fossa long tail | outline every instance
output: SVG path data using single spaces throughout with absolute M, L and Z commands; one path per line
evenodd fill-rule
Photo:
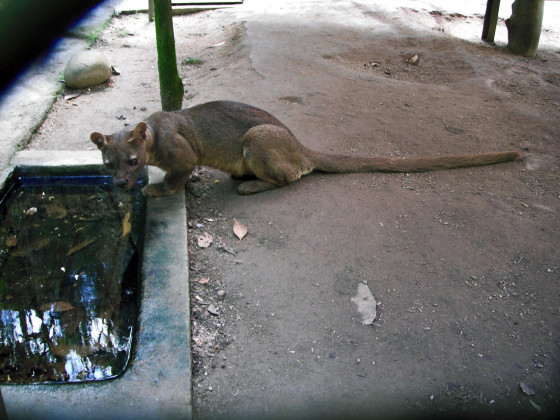
M 333 155 L 311 151 L 309 157 L 315 170 L 324 172 L 337 173 L 368 172 L 421 172 L 481 166 L 519 160 L 522 156 L 518 151 L 490 152 L 476 154 L 452 155 L 433 157 L 405 158 L 373 157 L 358 157 L 339 155 Z

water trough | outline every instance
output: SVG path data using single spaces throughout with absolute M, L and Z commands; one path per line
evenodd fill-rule
M 121 418 L 164 419 L 191 418 L 191 373 L 189 296 L 185 198 L 183 192 L 173 196 L 147 200 L 146 205 L 140 276 L 140 304 L 131 358 L 125 371 L 115 379 L 77 384 L 38 384 L 28 385 L 6 384 L 0 386 L 9 418 L 59 419 L 70 418 L 92 419 L 99 418 Z M 15 172 L 23 170 L 27 174 L 57 174 L 59 170 L 64 173 L 75 171 L 98 174 L 103 172 L 99 152 L 67 152 L 23 151 L 17 153 L 10 165 L 0 176 L 0 189 L 5 187 Z M 164 175 L 157 168 L 148 168 L 147 181 L 156 182 Z

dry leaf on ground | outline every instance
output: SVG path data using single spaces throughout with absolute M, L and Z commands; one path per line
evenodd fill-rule
M 62 207 L 57 205 L 57 204 L 52 203 L 54 204 L 48 204 L 43 206 L 46 211 L 48 216 L 55 219 L 60 219 L 64 218 L 67 214 L 67 210 Z
M 57 312 L 63 312 L 71 310 L 76 308 L 73 305 L 68 302 L 60 301 L 50 303 L 46 304 L 40 306 L 39 309 L 40 310 L 44 312 L 48 311 Z
M 6 240 L 6 246 L 11 247 L 15 247 L 17 244 L 18 240 L 16 236 L 12 234 L 10 234 Z
M 213 242 L 213 237 L 207 233 L 204 233 L 198 237 L 198 246 L 202 248 L 208 248 Z
M 419 58 L 417 54 L 414 55 L 406 60 L 407 63 L 410 64 L 417 64 Z
M 118 238 L 120 239 L 128 235 L 131 231 L 132 226 L 131 225 L 130 220 L 130 216 L 131 216 L 130 212 L 127 212 L 124 217 L 122 221 L 122 235 Z
M 536 393 L 532 386 L 527 383 L 523 382 L 520 382 L 519 384 L 521 389 L 526 395 L 531 396 L 535 394 Z
M 20 246 L 14 249 L 11 253 L 11 255 L 16 256 L 26 256 L 35 251 L 45 248 L 50 242 L 52 238 L 43 238 L 32 243 L 25 246 Z
M 64 95 L 64 100 L 68 100 L 66 101 L 72 100 L 80 96 L 81 94 L 81 92 L 79 93 L 68 94 Z
M 96 241 L 97 241 L 97 238 L 93 238 L 95 239 L 90 239 L 82 242 L 75 246 L 70 249 L 66 255 L 67 256 L 69 256 L 78 252 L 90 245 Z
M 238 238 L 239 242 L 247 235 L 248 231 L 247 227 L 243 224 L 236 220 L 233 227 L 233 231 Z
M 358 286 L 358 291 L 357 295 L 351 298 L 351 301 L 355 303 L 358 311 L 362 317 L 362 324 L 369 325 L 373 323 L 376 317 L 376 301 L 369 288 L 366 284 L 360 283 Z

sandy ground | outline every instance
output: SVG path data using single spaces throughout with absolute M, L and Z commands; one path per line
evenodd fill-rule
M 186 88 L 184 107 L 216 99 L 235 99 L 266 109 L 290 127 L 304 145 L 320 151 L 362 155 L 415 156 L 516 149 L 525 153 L 523 161 L 489 167 L 420 174 L 313 174 L 285 188 L 246 197 L 236 195 L 237 181 L 215 170 L 199 169 L 187 187 L 193 315 L 194 409 L 198 418 L 388 415 L 458 414 L 554 415 L 560 404 L 560 367 L 559 224 L 560 50 L 559 29 L 545 25 L 539 55 L 529 59 L 510 54 L 498 37 L 496 46 L 479 43 L 484 7 L 456 10 L 431 2 L 398 2 L 388 7 L 377 1 L 310 1 L 246 1 L 244 6 L 174 18 L 179 71 Z M 114 18 L 94 47 L 104 52 L 120 73 L 108 84 L 80 92 L 81 96 L 67 100 L 60 98 L 28 147 L 36 149 L 94 149 L 88 138 L 91 131 L 113 132 L 160 109 L 154 27 L 143 14 Z M 377 318 L 372 326 L 364 326 L 352 300 L 361 282 L 366 284 L 377 300 Z M 249 234 L 239 243 L 232 230 L 235 219 L 247 226 Z M 207 233 L 214 239 L 209 248 L 198 247 L 197 236 Z M 415 65 L 405 63 L 413 55 L 420 57 Z

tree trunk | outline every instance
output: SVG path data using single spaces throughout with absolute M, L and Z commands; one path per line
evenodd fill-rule
M 535 56 L 539 41 L 543 16 L 544 0 L 515 0 L 512 6 L 512 16 L 506 20 L 506 24 L 508 31 L 508 48 L 514 53 L 529 57 Z
M 157 49 L 158 55 L 158 65 L 162 110 L 167 111 L 171 111 L 181 109 L 184 90 L 182 82 L 179 76 L 177 67 L 175 45 L 172 16 L 171 0 L 154 0 L 154 11 Z

